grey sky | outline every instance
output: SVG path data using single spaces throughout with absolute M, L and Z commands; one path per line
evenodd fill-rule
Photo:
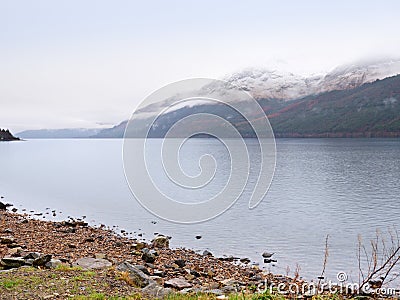
M 151 92 L 170 82 L 192 77 L 220 77 L 248 66 L 280 68 L 304 74 L 326 71 L 338 65 L 371 56 L 396 55 L 400 52 L 400 34 L 399 1 L 240 1 L 122 1 L 39 1 L 0 0 L 0 127 L 7 127 L 15 132 L 25 129 L 79 127 L 96 127 L 100 124 L 113 124 L 128 118 L 138 103 Z

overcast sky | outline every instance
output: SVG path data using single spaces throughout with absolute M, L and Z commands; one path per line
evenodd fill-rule
M 280 68 L 302 74 L 325 72 L 341 64 L 373 56 L 400 54 L 400 1 L 288 1 L 219 1 L 215 0 L 187 1 L 82 1 L 0 0 L 0 128 L 9 128 L 15 132 L 25 129 L 83 127 L 89 128 L 114 124 L 128 118 L 139 102 L 154 90 L 174 81 L 192 77 L 209 77 L 218 78 L 246 67 Z

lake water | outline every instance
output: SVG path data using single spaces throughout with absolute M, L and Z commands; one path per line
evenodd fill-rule
M 171 247 L 186 247 L 201 251 L 208 249 L 216 255 L 224 254 L 250 258 L 256 262 L 261 262 L 261 253 L 265 251 L 275 252 L 274 258 L 279 261 L 274 265 L 259 264 L 275 273 L 285 274 L 288 266 L 292 275 L 298 263 L 301 276 L 309 279 L 316 278 L 321 272 L 324 258 L 325 238 L 329 233 L 329 255 L 326 274 L 334 281 L 338 272 L 345 271 L 352 280 L 357 281 L 357 242 L 359 233 L 366 242 L 375 235 L 377 229 L 386 232 L 388 228 L 400 225 L 400 139 L 278 139 L 276 172 L 270 189 L 264 200 L 254 210 L 249 210 L 245 197 L 251 192 L 248 187 L 242 198 L 223 214 L 213 220 L 198 224 L 182 225 L 158 219 L 141 206 L 133 197 L 125 180 L 122 161 L 122 140 L 33 140 L 22 142 L 0 143 L 0 194 L 6 197 L 6 202 L 14 203 L 17 208 L 45 212 L 47 207 L 63 212 L 54 218 L 46 214 L 47 219 L 61 219 L 70 215 L 76 217 L 85 215 L 92 224 L 115 225 L 130 232 L 143 233 L 143 237 L 149 240 L 157 232 L 172 236 Z M 182 155 L 190 169 L 191 163 L 197 164 L 199 154 L 206 149 L 223 161 L 226 155 L 224 148 L 218 141 L 210 139 L 196 139 L 183 148 Z M 223 180 L 229 172 L 229 167 L 221 164 L 216 176 L 216 183 L 210 185 L 209 189 L 218 191 Z M 257 152 L 255 141 L 247 140 L 249 152 Z M 193 201 L 202 194 L 194 193 L 190 197 Z M 196 240 L 195 235 L 201 235 L 202 239 Z M 253 161 L 259 156 L 253 155 Z

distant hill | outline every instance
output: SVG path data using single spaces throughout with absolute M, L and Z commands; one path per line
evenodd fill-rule
M 80 138 L 88 138 L 95 135 L 101 131 L 101 129 L 86 129 L 81 128 L 77 129 L 49 129 L 31 130 L 23 131 L 17 134 L 22 138 L 27 139 L 49 139 Z
M 100 131 L 96 134 L 90 137 L 97 138 L 123 138 L 126 126 L 128 121 L 124 121 L 119 124 L 111 128 L 107 128 Z
M 13 136 L 7 128 L 7 130 L 1 129 L 0 130 L 0 141 L 12 141 L 21 140 L 18 138 Z

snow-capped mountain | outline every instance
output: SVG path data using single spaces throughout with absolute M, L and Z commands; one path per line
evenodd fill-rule
M 391 60 L 369 61 L 342 66 L 335 69 L 326 75 L 321 85 L 321 89 L 319 92 L 334 90 L 344 90 L 360 86 L 365 83 L 376 81 L 378 79 L 382 79 L 400 74 L 400 59 L 389 59 Z
M 323 77 L 318 75 L 311 78 L 308 78 L 288 72 L 284 72 L 276 70 L 258 69 L 248 69 L 235 73 L 223 79 L 249 92 L 254 98 L 269 98 L 289 100 L 303 97 L 315 92 Z
M 240 87 L 249 92 L 256 98 L 268 98 L 286 100 L 291 100 L 314 94 L 335 90 L 345 90 L 361 86 L 362 84 L 400 74 L 400 59 L 391 59 L 389 60 L 371 61 L 341 66 L 326 74 L 320 74 L 307 77 L 277 70 L 257 69 L 248 69 L 235 73 L 224 78 L 228 82 Z

